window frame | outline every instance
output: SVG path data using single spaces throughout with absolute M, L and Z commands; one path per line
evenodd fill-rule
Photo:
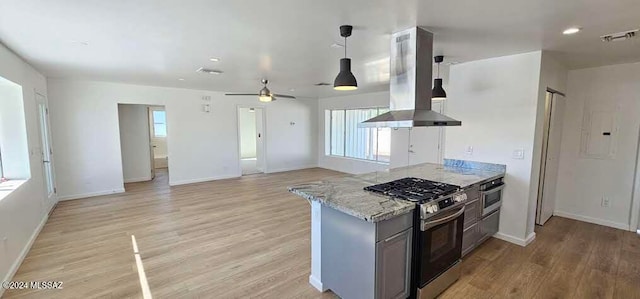
M 4 176 L 4 170 L 2 160 L 2 149 L 0 145 L 0 182 L 2 182 L 3 181 Z
M 346 119 L 348 114 L 347 111 L 371 110 L 376 109 L 378 113 L 372 117 L 380 115 L 389 111 L 389 107 L 383 106 L 376 106 L 372 107 L 347 108 L 339 109 L 325 109 L 325 122 L 328 122 L 328 132 L 325 132 L 325 143 L 327 140 L 329 144 L 325 146 L 325 156 L 350 159 L 388 165 L 390 161 L 379 160 L 380 156 L 378 153 L 379 145 L 379 133 L 381 128 L 376 128 L 375 133 L 376 145 L 376 150 L 375 159 L 360 158 L 347 155 L 347 123 Z M 334 154 L 332 152 L 334 135 L 333 116 L 333 111 L 343 111 L 343 128 L 342 155 Z M 329 117 L 327 118 L 327 111 Z M 326 124 L 324 128 L 327 128 Z
M 149 107 L 150 121 L 151 130 L 152 134 L 151 138 L 167 138 L 168 133 L 167 122 L 167 114 L 165 109 L 161 107 Z M 154 112 L 157 112 L 155 111 L 163 112 L 165 117 L 164 122 L 165 123 L 157 123 L 160 124 L 164 124 L 165 128 L 165 135 L 163 136 L 157 136 L 155 127 L 156 123 Z

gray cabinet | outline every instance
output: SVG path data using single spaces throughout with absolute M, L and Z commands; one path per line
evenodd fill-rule
M 476 222 L 464 230 L 463 234 L 462 247 L 462 256 L 464 256 L 473 250 L 476 246 L 481 237 L 480 223 Z
M 491 236 L 497 232 L 499 221 L 499 210 L 493 214 L 488 216 L 482 217 L 483 207 L 479 192 L 479 185 L 475 185 L 465 190 L 468 197 L 465 209 L 465 214 L 463 235 L 462 248 L 462 255 L 463 257 L 469 253 Z
M 500 210 L 499 209 L 484 217 L 481 222 L 481 230 L 480 243 L 497 233 L 499 229 Z
M 379 242 L 376 245 L 376 298 L 407 298 L 410 294 L 411 259 L 412 243 L 412 228 L 406 230 Z
M 387 220 L 374 223 L 365 221 L 323 205 L 321 215 L 321 274 L 323 286 L 331 290 L 342 298 L 349 299 L 353 298 L 372 299 L 407 298 L 410 290 L 411 258 L 413 231 L 413 213 L 409 213 Z

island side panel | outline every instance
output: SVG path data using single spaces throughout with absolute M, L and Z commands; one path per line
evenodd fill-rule
M 317 201 L 311 201 L 311 273 L 309 277 L 309 283 L 322 293 L 327 290 L 322 283 L 321 260 L 322 253 L 321 250 L 321 234 L 322 230 L 321 225 L 322 204 Z
M 366 299 L 375 298 L 376 224 L 359 219 L 323 205 L 321 212 L 321 232 L 322 238 L 321 245 L 322 283 L 324 288 L 330 289 L 339 296 L 343 298 L 361 298 Z

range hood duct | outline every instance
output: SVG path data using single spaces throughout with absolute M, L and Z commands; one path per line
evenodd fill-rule
M 390 68 L 390 111 L 360 123 L 358 127 L 382 127 L 403 128 L 437 126 L 460 126 L 462 122 L 431 110 L 432 84 L 433 34 L 419 27 L 414 27 L 391 35 Z

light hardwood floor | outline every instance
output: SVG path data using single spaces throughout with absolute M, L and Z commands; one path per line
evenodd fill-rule
M 64 281 L 64 289 L 44 291 L 7 291 L 3 298 L 140 298 L 142 294 L 130 235 L 135 235 L 151 292 L 155 298 L 335 298 L 330 292 L 320 294 L 308 284 L 310 261 L 310 211 L 307 201 L 287 192 L 285 186 L 343 175 L 320 168 L 282 173 L 253 176 L 168 188 L 166 173 L 161 172 L 154 182 L 127 184 L 124 194 L 61 202 L 51 216 L 15 277 L 14 281 Z M 537 229 L 537 240 L 525 249 L 493 238 L 463 260 L 463 277 L 440 297 L 447 298 L 640 298 L 640 237 L 632 233 L 555 217 L 545 227 Z

